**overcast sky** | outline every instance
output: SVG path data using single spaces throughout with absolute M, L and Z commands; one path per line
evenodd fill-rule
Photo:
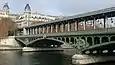
M 38 12 L 43 14 L 58 15 L 62 15 L 67 16 L 74 15 L 85 12 L 89 12 L 89 11 L 101 9 L 110 7 L 114 7 L 115 5 L 115 0 L 0 0 L 0 5 L 1 9 L 3 5 L 5 2 L 8 2 L 12 12 L 18 13 L 19 12 L 23 12 L 25 4 L 28 4 L 26 3 L 30 4 L 31 7 L 33 12 Z

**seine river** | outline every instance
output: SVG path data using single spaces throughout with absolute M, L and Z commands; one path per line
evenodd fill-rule
M 72 65 L 71 61 L 71 57 L 73 53 L 71 52 L 63 53 L 65 52 L 28 52 L 14 51 L 0 51 L 0 65 Z M 106 64 L 91 64 L 94 65 L 115 65 L 115 64 L 111 64 L 113 63 L 109 64 L 105 63 Z
M 69 55 L 67 55 L 61 51 L 59 52 L 28 52 L 14 51 L 0 51 L 0 65 L 72 65 L 71 62 L 71 54 Z

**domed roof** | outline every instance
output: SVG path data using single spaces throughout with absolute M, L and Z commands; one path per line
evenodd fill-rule
M 29 4 L 25 4 L 27 5 L 25 6 L 24 11 L 31 11 L 31 8 Z
M 8 11 L 9 9 L 8 3 L 5 3 L 3 7 L 4 12 L 5 11 Z

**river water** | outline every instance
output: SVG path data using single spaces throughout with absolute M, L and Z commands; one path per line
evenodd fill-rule
M 72 65 L 71 60 L 71 55 L 72 54 L 68 55 L 63 52 L 55 52 L 57 51 L 53 52 L 28 52 L 14 51 L 0 51 L 0 65 Z
M 71 56 L 75 53 L 71 53 L 74 51 L 69 50 L 69 53 L 68 51 L 62 52 L 28 52 L 14 51 L 0 51 L 0 65 L 72 65 L 71 60 Z M 110 62 L 108 63 L 94 64 L 90 64 L 93 65 L 115 65 L 115 63 L 114 62 Z

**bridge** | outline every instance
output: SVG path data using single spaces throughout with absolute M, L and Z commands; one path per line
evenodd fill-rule
M 110 7 L 112 8 L 108 8 L 95 11 L 85 13 L 72 16 L 69 16 L 59 20 L 43 23 L 38 24 L 24 27 L 23 28 L 19 28 L 15 37 L 16 40 L 20 42 L 20 44 L 24 47 L 49 47 L 58 47 L 63 44 L 69 44 L 73 47 L 78 50 L 78 53 L 85 54 L 108 54 L 115 53 L 115 7 Z

